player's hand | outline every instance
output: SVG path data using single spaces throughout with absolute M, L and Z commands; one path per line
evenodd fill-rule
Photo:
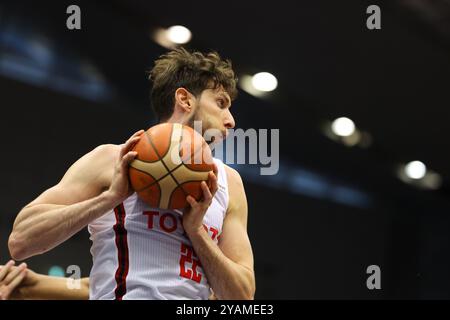
M 128 176 L 128 167 L 130 163 L 134 160 L 137 155 L 137 152 L 131 151 L 135 145 L 139 142 L 141 136 L 144 132 L 144 130 L 139 130 L 130 137 L 121 147 L 118 160 L 117 160 L 115 165 L 114 172 L 111 184 L 109 189 L 107 192 L 113 202 L 117 205 L 124 201 L 128 197 L 133 193 L 133 189 L 131 187 Z
M 23 285 L 27 276 L 27 266 L 24 262 L 17 267 L 16 268 L 14 260 L 10 260 L 6 265 L 0 266 L 0 300 L 7 300 L 11 298 L 21 298 L 17 294 L 18 288 Z
M 213 172 L 209 172 L 208 184 L 204 181 L 200 184 L 203 192 L 203 196 L 200 201 L 196 201 L 194 197 L 189 195 L 185 198 L 189 204 L 189 208 L 184 211 L 182 219 L 183 226 L 188 236 L 196 232 L 204 232 L 203 220 L 207 210 L 211 204 L 215 194 L 218 189 L 218 182 L 217 178 L 218 174 L 218 170 L 216 164 L 214 164 Z

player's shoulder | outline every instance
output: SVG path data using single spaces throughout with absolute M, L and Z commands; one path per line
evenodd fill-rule
M 121 146 L 120 145 L 112 144 L 102 144 L 96 147 L 91 151 L 89 153 L 92 157 L 99 160 L 99 161 L 104 160 L 108 161 L 116 159 L 119 155 Z
M 247 209 L 241 210 L 242 208 L 246 208 L 247 204 L 245 190 L 241 176 L 237 170 L 225 164 L 224 163 L 224 167 L 227 175 L 227 179 L 229 199 L 227 213 L 236 212 L 240 215 L 247 214 Z
M 112 172 L 115 163 L 119 156 L 121 147 L 120 145 L 110 144 L 102 144 L 94 148 L 77 161 L 80 165 L 77 167 L 81 170 L 86 172 L 86 174 L 94 174 L 97 172 Z
M 110 154 L 115 153 L 119 151 L 121 147 L 121 145 L 113 144 L 101 144 L 93 149 L 93 152 L 104 154 Z
M 227 176 L 228 185 L 231 186 L 242 186 L 243 184 L 242 179 L 238 171 L 235 169 L 224 163 L 224 166 Z
M 119 156 L 121 147 L 120 145 L 110 144 L 102 144 L 94 148 L 79 160 L 78 162 L 80 165 L 76 167 L 76 171 L 81 172 L 81 176 L 88 177 L 89 181 L 98 181 L 102 187 L 108 186 L 112 178 L 115 163 Z

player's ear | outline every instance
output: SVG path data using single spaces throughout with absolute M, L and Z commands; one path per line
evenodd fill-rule
M 191 93 L 187 90 L 186 89 L 181 87 L 182 88 L 178 88 L 175 92 L 175 99 L 176 105 L 178 105 L 185 112 L 189 113 L 192 111 L 193 105 L 193 100 L 192 102 L 193 97 Z

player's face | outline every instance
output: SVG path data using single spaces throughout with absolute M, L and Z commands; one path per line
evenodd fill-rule
M 208 89 L 204 90 L 197 101 L 197 104 L 194 115 L 191 121 L 202 121 L 202 134 L 209 129 L 215 129 L 220 131 L 222 135 L 222 139 L 225 139 L 228 133 L 228 129 L 234 128 L 235 124 L 234 119 L 230 111 L 231 101 L 229 94 L 220 87 L 216 89 Z

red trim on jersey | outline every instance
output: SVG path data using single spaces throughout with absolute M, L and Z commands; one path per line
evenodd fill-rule
M 115 232 L 115 241 L 117 249 L 118 255 L 118 267 L 115 274 L 116 286 L 115 292 L 115 296 L 116 300 L 121 300 L 126 293 L 126 278 L 128 273 L 129 267 L 129 254 L 127 238 L 127 231 L 125 228 L 125 219 L 126 213 L 124 208 L 123 203 L 114 208 L 116 223 L 113 228 Z

